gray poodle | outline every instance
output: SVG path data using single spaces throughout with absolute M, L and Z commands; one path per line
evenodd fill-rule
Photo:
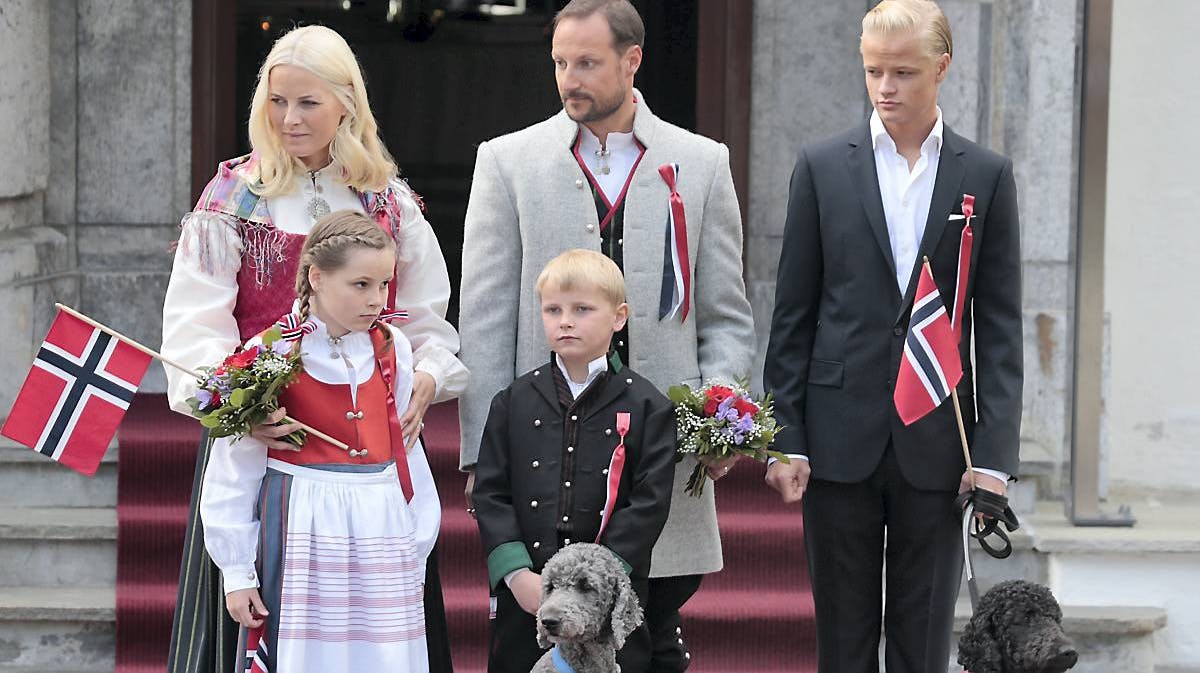
M 1078 659 L 1076 649 L 1063 630 L 1061 608 L 1047 587 L 1018 579 L 997 584 L 982 597 L 959 642 L 958 663 L 971 673 L 1061 673 L 1073 667 Z
M 542 648 L 556 646 L 542 656 L 530 673 L 556 673 L 555 658 L 560 658 L 577 673 L 612 673 L 619 671 L 615 653 L 623 646 L 627 636 L 641 624 L 643 617 L 638 599 L 622 566 L 612 552 L 598 544 L 576 543 L 561 549 L 547 563 L 542 572 L 543 598 L 537 614 L 537 641 Z

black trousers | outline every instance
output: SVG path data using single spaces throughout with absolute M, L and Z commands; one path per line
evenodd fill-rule
M 234 673 L 237 661 L 238 624 L 231 619 L 226 609 L 219 570 L 208 555 L 204 545 L 203 526 L 198 510 L 204 471 L 208 462 L 210 447 L 205 433 L 199 448 L 183 548 L 178 594 L 173 619 L 166 671 L 170 673 Z M 425 614 L 427 646 L 431 673 L 454 673 L 437 561 L 438 552 L 436 544 L 428 559 L 425 587 Z
M 879 465 L 866 481 L 847 484 L 812 479 L 804 496 L 805 537 L 816 611 L 819 673 L 877 673 L 881 617 L 885 638 L 885 665 L 888 673 L 945 673 L 948 663 L 955 605 L 962 572 L 960 521 L 954 510 L 955 491 L 924 491 L 913 488 L 904 478 L 890 443 Z M 886 566 L 886 597 L 882 586 Z
M 690 663 L 690 655 L 686 647 L 679 609 L 700 589 L 703 574 L 671 577 L 650 578 L 648 582 L 648 598 L 643 604 L 645 621 L 651 637 L 652 656 L 650 670 L 656 673 L 679 673 L 686 670 Z
M 488 673 L 528 673 L 545 652 L 537 643 L 535 617 L 522 609 L 505 583 L 501 581 L 493 593 L 496 601 L 496 615 L 491 621 L 489 631 Z M 617 654 L 617 662 L 620 666 L 621 673 L 658 673 L 659 669 L 650 667 L 650 636 L 645 622 L 627 637 L 624 647 Z M 633 579 L 633 588 L 640 601 L 645 604 L 647 593 L 646 579 Z

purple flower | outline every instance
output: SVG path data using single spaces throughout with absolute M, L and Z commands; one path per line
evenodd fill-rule
M 730 397 L 722 401 L 719 405 L 717 411 L 713 416 L 718 420 L 732 422 L 737 422 L 738 418 L 737 411 L 733 408 L 734 402 L 734 398 Z
M 200 410 L 208 410 L 213 401 L 213 393 L 203 387 L 197 390 L 196 396 L 200 404 Z
M 749 413 L 745 414 L 737 421 L 736 426 L 737 430 L 742 433 L 748 433 L 752 431 L 754 426 L 753 419 Z
M 293 346 L 292 342 L 282 339 L 278 339 L 272 343 L 271 349 L 275 354 L 286 356 L 290 354 Z

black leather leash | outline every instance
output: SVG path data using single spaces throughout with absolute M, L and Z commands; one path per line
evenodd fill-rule
M 970 554 L 970 538 L 976 539 L 987 554 L 997 559 L 1007 559 L 1012 553 L 1012 545 L 1008 533 L 1019 529 L 1019 520 L 1009 505 L 1007 497 L 982 489 L 977 488 L 960 494 L 955 501 L 955 508 L 962 511 L 962 534 L 965 569 L 972 608 L 974 610 L 979 600 L 979 593 Z M 1000 538 L 1002 545 L 997 547 L 988 542 L 988 538 L 993 536 Z M 981 519 L 975 515 L 982 515 Z

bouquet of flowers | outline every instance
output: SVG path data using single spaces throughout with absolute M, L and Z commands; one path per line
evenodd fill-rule
M 210 438 L 233 436 L 246 437 L 255 425 L 264 423 L 269 415 L 278 409 L 278 396 L 282 389 L 293 381 L 301 370 L 300 355 L 291 342 L 282 338 L 279 326 L 274 326 L 262 336 L 261 345 L 251 345 L 227 357 L 217 366 L 203 368 L 196 395 L 187 400 L 194 414 L 208 431 Z M 305 431 L 299 430 L 279 439 L 300 446 L 304 443 Z
M 737 455 L 747 456 L 759 461 L 775 458 L 788 463 L 787 456 L 769 448 L 780 429 L 774 417 L 772 397 L 768 394 L 765 398 L 757 401 L 751 398 L 744 381 L 737 384 L 725 385 L 712 383 L 701 389 L 695 390 L 685 385 L 672 386 L 668 391 L 668 397 L 675 406 L 680 453 L 717 460 Z M 692 471 L 686 490 L 692 496 L 701 496 L 707 478 L 706 467 L 702 462 Z

